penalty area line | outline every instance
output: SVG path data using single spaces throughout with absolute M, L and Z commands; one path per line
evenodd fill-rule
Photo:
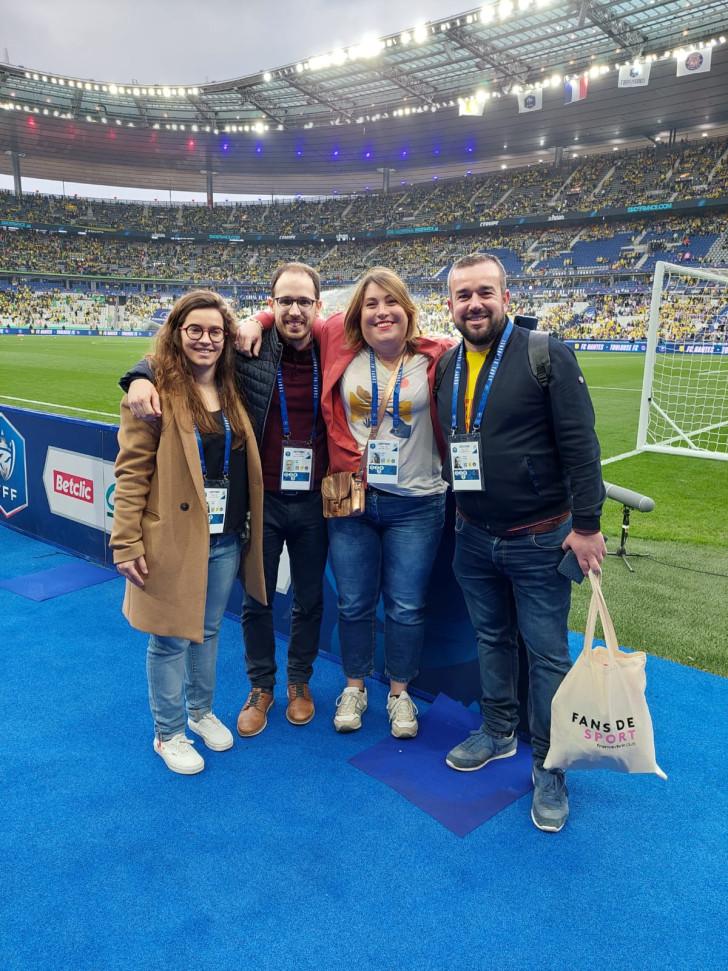
M 605 459 L 601 461 L 601 465 L 603 466 L 635 456 L 641 454 L 641 450 L 636 449 L 631 451 L 624 453 Z
M 16 397 L 4 395 L 0 395 L 0 399 L 4 401 L 35 405 L 41 405 L 46 407 L 77 412 L 89 415 L 96 415 L 118 419 L 118 414 L 110 413 L 88 409 L 79 408 L 60 404 Z

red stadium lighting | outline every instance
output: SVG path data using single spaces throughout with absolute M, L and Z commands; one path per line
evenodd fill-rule
M 36 120 L 32 117 L 28 117 L 27 121 L 28 127 L 32 128 L 36 128 Z
M 189 150 L 193 150 L 195 147 L 196 143 L 194 139 L 190 138 L 187 142 L 187 146 Z

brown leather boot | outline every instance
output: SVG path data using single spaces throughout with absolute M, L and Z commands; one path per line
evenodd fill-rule
M 289 702 L 286 711 L 286 718 L 291 724 L 298 725 L 304 725 L 308 723 L 313 719 L 315 712 L 315 706 L 307 683 L 289 684 L 287 691 Z
M 237 732 L 242 737 L 254 736 L 262 732 L 267 724 L 267 714 L 274 701 L 273 693 L 259 688 L 253 688 L 239 714 L 237 721 Z

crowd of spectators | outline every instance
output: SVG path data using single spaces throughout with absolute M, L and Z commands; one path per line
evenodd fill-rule
M 48 278 L 63 277 L 77 280 L 137 281 L 176 281 L 218 286 L 266 286 L 276 266 L 283 260 L 300 260 L 317 266 L 326 285 L 349 285 L 371 265 L 389 265 L 408 281 L 418 283 L 442 280 L 452 262 L 466 251 L 493 251 L 503 260 L 510 277 L 531 276 L 544 283 L 555 273 L 570 276 L 591 272 L 638 272 L 647 261 L 662 257 L 674 262 L 719 266 L 728 262 L 724 216 L 714 215 L 703 217 L 644 219 L 627 223 L 603 221 L 559 228 L 482 231 L 478 234 L 347 241 L 328 243 L 247 244 L 232 242 L 200 243 L 160 239 L 141 242 L 107 237 L 66 235 L 26 230 L 0 229 L 0 273 Z
M 21 286 L 0 291 L 0 327 L 29 327 L 34 330 L 54 329 L 103 331 L 108 329 L 149 331 L 161 322 L 182 290 L 164 290 L 119 297 L 72 293 L 58 289 L 37 291 Z M 511 312 L 537 316 L 541 329 L 548 330 L 565 340 L 643 340 L 647 334 L 651 290 L 644 286 L 637 292 L 592 292 L 514 287 Z M 728 293 L 724 287 L 713 294 L 700 295 L 679 291 L 665 295 L 661 314 L 662 324 L 661 337 L 667 340 L 725 340 L 728 315 Z M 424 293 L 415 286 L 421 330 L 428 335 L 456 335 L 449 313 L 444 285 Z M 237 315 L 241 317 L 256 311 L 264 304 L 264 292 L 232 295 L 229 299 Z M 351 287 L 326 288 L 323 294 L 325 315 L 344 309 L 350 296 Z
M 353 234 L 412 225 L 444 225 L 535 213 L 555 213 L 612 206 L 620 207 L 701 196 L 716 198 L 728 195 L 728 140 L 702 139 L 668 146 L 659 143 L 647 149 L 584 156 L 580 151 L 565 151 L 560 165 L 555 167 L 548 161 L 498 172 L 446 180 L 435 178 L 425 183 L 393 185 L 391 192 L 367 191 L 354 196 L 329 198 L 262 199 L 243 204 L 217 204 L 211 209 L 204 204 L 140 203 L 26 194 L 20 201 L 11 192 L 0 192 L 0 219 L 47 225 L 63 224 L 83 227 L 187 235 L 262 233 L 276 235 L 308 235 Z

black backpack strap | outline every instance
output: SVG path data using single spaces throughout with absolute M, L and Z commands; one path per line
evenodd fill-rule
M 551 364 L 549 350 L 549 332 L 544 331 L 530 330 L 528 336 L 528 355 L 530 370 L 543 390 L 547 390 L 551 374 Z

